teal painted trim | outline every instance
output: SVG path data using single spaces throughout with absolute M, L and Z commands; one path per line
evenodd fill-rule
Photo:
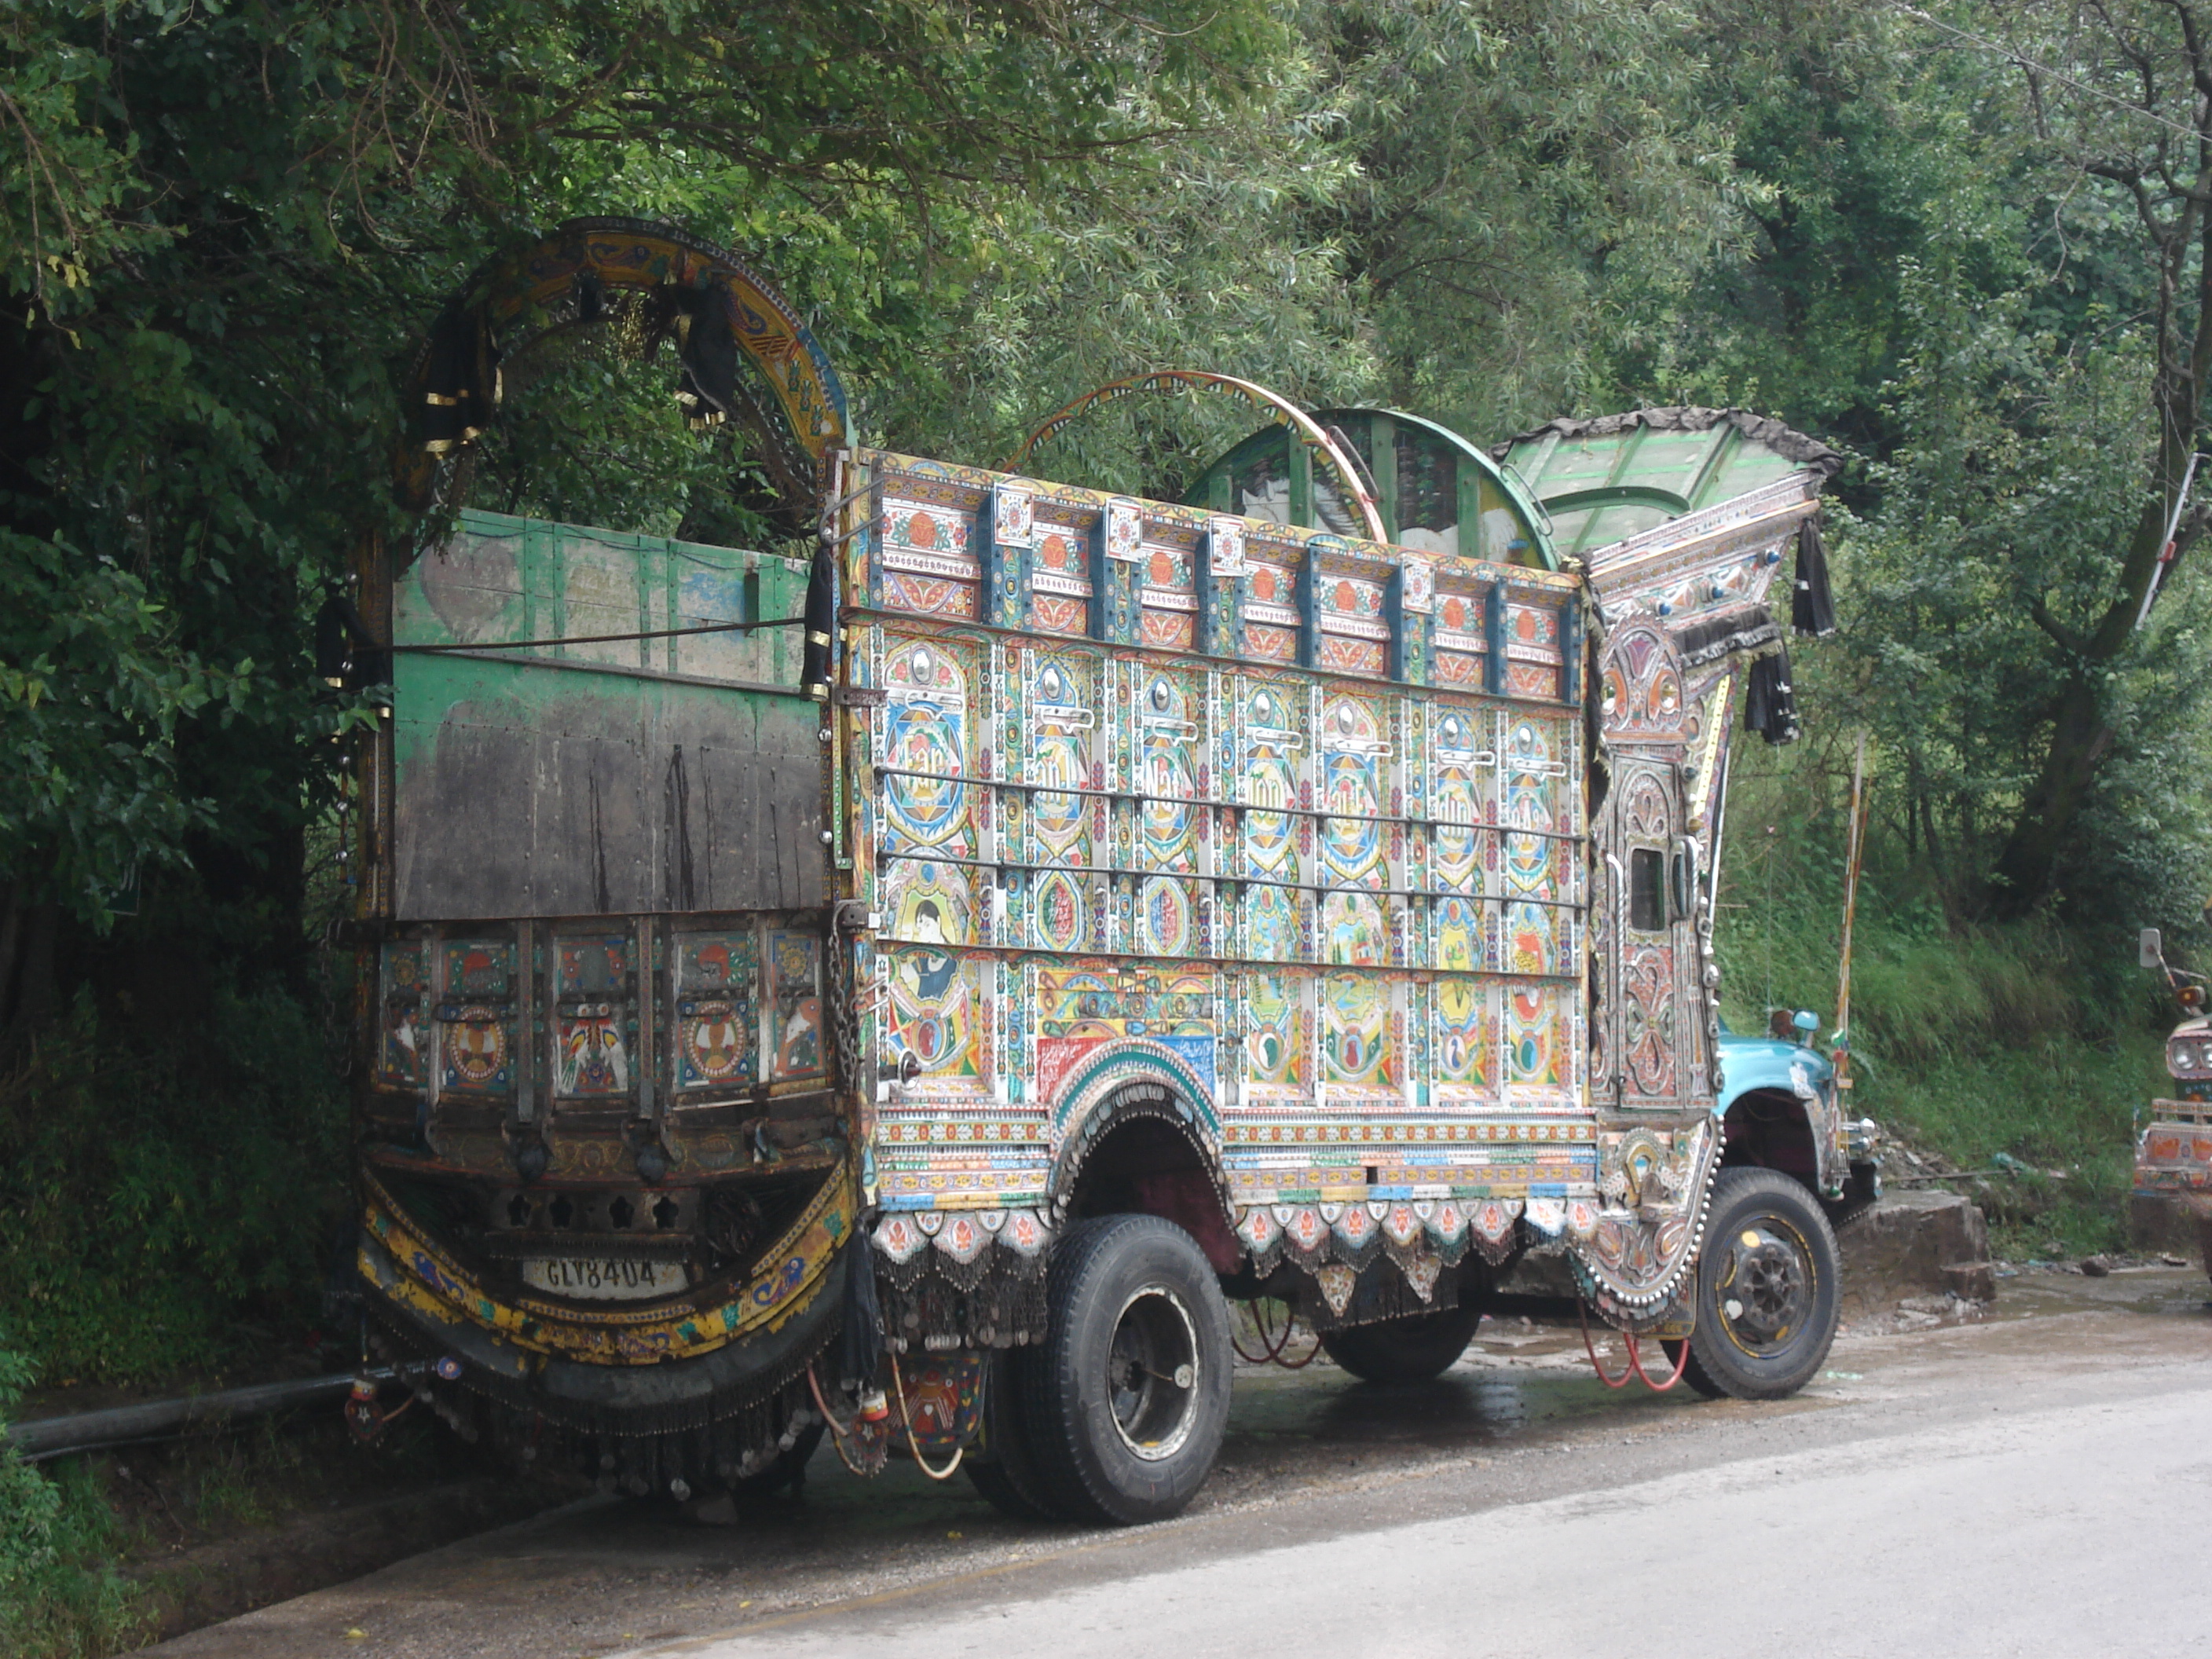
M 1168 1081 L 1181 1094 L 1218 1146 L 1221 1125 L 1212 1091 L 1181 1056 L 1170 1048 L 1138 1038 L 1109 1044 L 1086 1060 L 1068 1083 L 1052 1108 L 1054 1140 L 1062 1141 L 1077 1126 L 1073 1109 L 1111 1073 L 1123 1073 L 1115 1082 Z M 1085 1107 L 1081 1115 L 1085 1119 L 1103 1102 L 1103 1098 Z M 1147 1068 L 1163 1075 L 1147 1078 L 1142 1074 Z
M 1505 684 L 1507 587 L 1503 580 L 1491 582 L 1484 599 L 1486 647 L 1484 670 L 1486 693 L 1494 696 L 1504 695 Z
M 1309 670 L 1317 667 L 1319 657 L 1318 559 L 1314 544 L 1310 542 L 1297 576 L 1294 597 L 1298 615 L 1297 665 Z

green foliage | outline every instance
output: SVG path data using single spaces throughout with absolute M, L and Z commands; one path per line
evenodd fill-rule
M 82 1460 L 66 1462 L 54 1479 L 26 1462 L 0 1437 L 0 1650 L 22 1659 L 84 1659 L 127 1648 L 141 1626 L 131 1592 L 112 1567 L 114 1522 Z M 33 1377 L 33 1367 L 21 1355 L 0 1346 L 0 1427 Z M 0 1327 L 0 1345 L 9 1338 Z
M 0 1088 L 0 1312 L 51 1376 L 155 1382 L 186 1370 L 214 1370 L 312 1322 L 319 1279 L 318 1247 L 343 1190 L 344 1104 L 326 1066 L 321 1035 L 286 994 L 216 990 L 185 1022 L 163 1023 L 151 1039 L 82 998 Z
M 2041 917 L 2003 925 L 1955 925 L 1945 914 L 1938 874 L 1877 820 L 1870 835 L 1854 922 L 1850 1023 L 1856 1086 L 1851 1107 L 1961 1169 L 1989 1170 L 2000 1155 L 2024 1165 L 2023 1173 L 1992 1178 L 1977 1196 L 2000 1225 L 2002 1248 L 2015 1255 L 2049 1254 L 2054 1237 L 2072 1255 L 2119 1247 L 2138 1111 L 2166 1086 L 2162 1035 L 2173 1017 L 2150 976 L 2140 972 L 2124 924 L 2096 930 Z M 1717 937 L 1725 1016 L 1735 1030 L 1763 1030 L 1769 1006 L 1813 1009 L 1828 1030 L 1836 1018 L 1851 749 L 1834 734 L 1796 749 L 1744 750 L 1732 776 Z

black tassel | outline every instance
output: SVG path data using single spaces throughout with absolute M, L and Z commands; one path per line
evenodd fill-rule
M 874 1381 L 884 1349 L 883 1322 L 874 1267 L 874 1252 L 865 1234 L 853 1240 L 848 1249 L 845 1309 L 840 1353 L 841 1380 L 850 1385 L 865 1385 Z
M 342 594 L 332 594 L 318 611 L 313 623 L 315 672 L 328 684 L 350 690 L 391 683 L 390 654 L 377 644 L 353 602 Z
M 604 314 L 605 307 L 604 289 L 597 271 L 587 266 L 578 270 L 573 283 L 578 324 L 587 325 L 599 321 Z
M 727 418 L 737 406 L 738 349 L 720 289 L 681 289 L 676 296 L 680 313 L 678 324 L 678 353 L 682 366 L 676 395 L 690 423 L 696 429 L 718 423 Z
M 826 544 L 817 548 L 811 570 L 805 603 L 800 687 L 817 701 L 827 701 L 831 683 L 833 634 L 836 609 L 836 577 L 834 550 Z
M 1792 629 L 1801 636 L 1819 637 L 1832 634 L 1837 629 L 1826 556 L 1817 515 L 1803 521 L 1799 534 L 1791 611 Z
M 428 355 L 424 402 L 418 413 L 423 448 L 433 453 L 446 453 L 465 446 L 491 423 L 498 400 L 498 351 L 482 312 L 464 307 L 458 301 L 448 304 L 434 325 Z
M 1765 606 L 1747 606 L 1693 622 L 1673 635 L 1685 667 L 1698 667 L 1737 651 L 1754 648 L 1777 641 L 1782 636 L 1770 611 Z
M 1786 649 L 1779 649 L 1772 654 L 1757 659 L 1752 665 L 1745 708 L 1745 727 L 1763 736 L 1769 744 L 1777 745 L 1794 741 L 1800 732 Z

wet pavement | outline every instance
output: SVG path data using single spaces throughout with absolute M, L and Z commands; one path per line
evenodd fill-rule
M 2212 1601 L 2200 1541 L 2212 1533 L 2212 1288 L 2197 1271 L 2156 1267 L 2096 1279 L 2041 1272 L 2009 1279 L 1987 1312 L 1845 1330 L 1821 1378 L 1793 1401 L 1762 1406 L 1601 1386 L 1572 1331 L 1488 1323 L 1467 1358 L 1432 1385 L 1360 1385 L 1331 1366 L 1239 1369 L 1230 1436 L 1214 1477 L 1183 1518 L 1132 1532 L 1030 1526 L 1000 1518 L 961 1477 L 933 1484 L 907 1462 L 865 1483 L 821 1452 L 803 1494 L 727 1528 L 700 1528 L 658 1507 L 599 1498 L 178 1639 L 156 1651 L 176 1659 L 258 1659 L 328 1653 L 566 1659 L 640 1650 L 692 1653 L 870 1652 L 904 1636 L 956 1653 L 983 1643 L 1053 1646 L 1056 1659 L 1154 1645 L 1170 1608 L 1180 1653 L 1242 1652 L 1257 1634 L 1350 1653 L 1500 1652 L 1643 1627 L 1656 1650 L 1832 1652 L 1882 1651 L 1889 1636 L 1944 1636 L 1949 1652 L 2120 1651 L 2147 1628 L 2175 1653 L 2212 1643 Z M 1776 1626 L 1776 1608 L 1829 1609 L 1802 1629 Z

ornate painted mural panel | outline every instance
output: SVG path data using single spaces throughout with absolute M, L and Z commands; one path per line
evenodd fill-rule
M 1401 579 L 1389 550 L 1259 523 L 1037 485 L 1026 528 L 989 475 L 933 471 L 934 550 L 915 549 L 912 520 L 851 538 L 853 573 L 885 613 L 851 636 L 858 680 L 884 697 L 854 728 L 869 756 L 854 866 L 878 930 L 860 957 L 875 965 L 869 1022 L 881 1202 L 896 1208 L 987 1206 L 1042 1178 L 1083 1110 L 1126 1079 L 1159 1079 L 1213 1126 L 1239 1191 L 1261 1194 L 1371 1187 L 1385 1155 L 1408 1194 L 1505 1195 L 1588 1189 L 1594 1156 L 1586 1139 L 1523 1140 L 1580 1103 L 1582 804 L 1578 720 L 1563 695 L 1569 580 L 1444 559 Z M 867 572 L 895 550 L 954 557 L 989 526 L 1002 571 L 1025 559 L 1024 627 L 994 636 L 948 625 Z M 1094 613 L 1098 572 L 1127 588 Z M 974 517 L 965 542 L 944 520 L 963 503 Z M 899 573 L 958 581 L 950 566 Z M 1083 608 L 1048 617 L 1048 599 Z

